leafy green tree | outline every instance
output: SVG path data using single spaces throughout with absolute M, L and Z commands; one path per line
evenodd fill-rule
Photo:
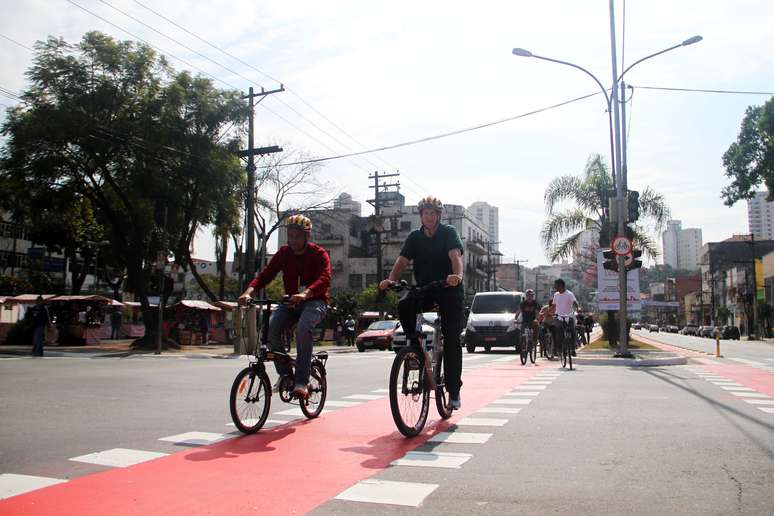
M 608 208 L 608 193 L 613 187 L 613 179 L 601 155 L 593 154 L 589 158 L 581 176 L 568 175 L 558 177 L 551 181 L 544 194 L 544 200 L 548 216 L 541 231 L 541 238 L 550 261 L 556 261 L 573 257 L 578 251 L 581 234 L 587 230 L 596 230 L 599 235 L 599 247 L 607 247 L 617 231 L 616 221 L 611 220 Z M 633 240 L 636 247 L 642 249 L 645 255 L 654 258 L 659 255 L 657 242 L 646 231 L 644 223 L 649 222 L 656 231 L 662 230 L 669 218 L 670 212 L 662 195 L 647 187 L 639 195 L 639 207 L 641 222 L 628 225 L 627 233 Z M 569 207 L 559 209 L 565 203 L 570 203 Z
M 243 123 L 249 111 L 238 92 L 217 90 L 209 80 L 175 71 L 147 45 L 119 41 L 98 32 L 89 32 L 76 46 L 54 37 L 36 45 L 34 62 L 27 74 L 30 85 L 20 106 L 10 111 L 1 133 L 8 138 L 0 159 L 0 183 L 14 187 L 5 193 L 23 200 L 31 192 L 40 199 L 47 192 L 88 199 L 111 244 L 111 256 L 126 270 L 128 286 L 141 301 L 148 338 L 153 336 L 155 321 L 147 299 L 149 278 L 161 253 L 169 248 L 184 267 L 194 269 L 189 251 L 198 227 L 215 222 L 218 208 L 244 180 L 244 172 L 235 153 L 238 141 L 220 141 L 230 126 Z
M 391 291 L 380 292 L 377 284 L 372 284 L 367 287 L 356 295 L 357 306 L 363 311 L 383 311 L 392 316 L 397 316 L 397 309 L 398 297 L 396 293 Z
M 764 184 L 768 190 L 768 200 L 774 200 L 772 196 L 774 189 L 774 96 L 762 106 L 749 106 L 746 110 L 736 142 L 731 144 L 723 156 L 723 164 L 726 170 L 725 175 L 732 179 L 732 183 L 722 189 L 722 196 L 726 205 L 731 206 L 737 201 L 751 198 L 759 185 Z

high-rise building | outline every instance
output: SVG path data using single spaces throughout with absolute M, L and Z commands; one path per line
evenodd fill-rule
M 754 234 L 755 238 L 760 240 L 769 239 L 774 239 L 774 202 L 769 202 L 766 200 L 767 196 L 767 192 L 756 192 L 754 197 L 748 200 L 748 211 L 749 229 L 750 233 Z
M 493 250 L 499 251 L 499 208 L 488 204 L 488 203 L 479 201 L 472 204 L 467 208 L 477 220 L 483 224 L 494 243 L 492 247 Z
M 702 230 L 698 228 L 690 228 L 682 229 L 680 220 L 671 220 L 667 222 L 667 228 L 662 235 L 663 254 L 664 264 L 665 264 L 677 269 L 682 269 L 693 270 L 699 268 L 702 243 Z

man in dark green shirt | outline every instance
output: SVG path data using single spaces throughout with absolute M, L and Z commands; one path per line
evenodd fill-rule
M 383 290 L 398 281 L 408 264 L 412 261 L 416 284 L 420 287 L 439 280 L 445 280 L 448 287 L 429 292 L 425 295 L 423 306 L 419 306 L 413 298 L 407 297 L 398 304 L 401 325 L 409 341 L 416 344 L 416 314 L 420 311 L 425 311 L 438 304 L 444 342 L 443 363 L 445 384 L 450 396 L 452 409 L 460 409 L 460 398 L 462 359 L 460 336 L 463 325 L 463 308 L 464 290 L 462 282 L 463 264 L 462 257 L 463 247 L 461 239 L 453 226 L 439 223 L 444 205 L 435 197 L 425 197 L 418 204 L 422 227 L 410 233 L 405 242 L 388 278 L 380 283 L 379 288 Z

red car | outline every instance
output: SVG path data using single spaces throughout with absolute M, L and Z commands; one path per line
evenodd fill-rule
M 366 348 L 378 348 L 382 350 L 391 350 L 393 334 L 398 324 L 398 320 L 383 320 L 374 322 L 363 332 L 357 336 L 355 343 L 359 352 L 364 352 Z

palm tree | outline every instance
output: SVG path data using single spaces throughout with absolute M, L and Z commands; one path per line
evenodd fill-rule
M 547 255 L 552 262 L 573 257 L 578 252 L 581 235 L 587 230 L 596 230 L 599 235 L 599 247 L 608 247 L 617 229 L 615 220 L 611 220 L 607 201 L 610 190 L 613 190 L 613 179 L 603 158 L 597 154 L 591 154 L 581 176 L 568 175 L 558 177 L 551 181 L 544 194 L 544 200 L 548 217 L 544 223 L 540 236 Z M 627 234 L 633 241 L 635 247 L 643 250 L 645 257 L 655 259 L 659 254 L 656 242 L 647 232 L 647 227 L 641 222 L 649 222 L 654 232 L 660 232 L 671 215 L 663 195 L 654 191 L 648 186 L 640 193 L 639 200 L 640 223 L 627 226 Z M 558 205 L 570 202 L 572 206 L 562 209 Z

